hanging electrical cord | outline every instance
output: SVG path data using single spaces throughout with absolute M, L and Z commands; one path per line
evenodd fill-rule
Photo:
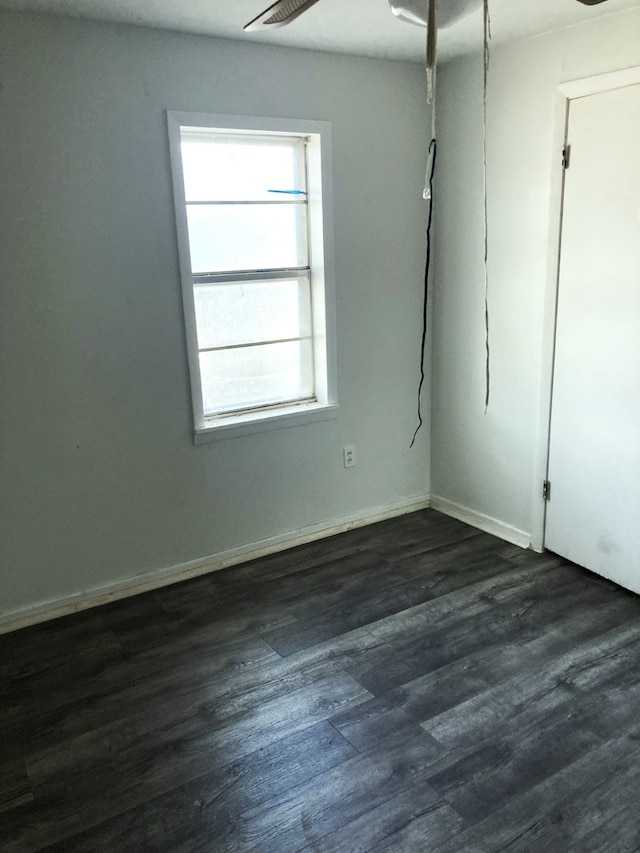
M 490 62 L 490 51 L 489 44 L 491 37 L 491 23 L 489 7 L 489 0 L 483 0 L 483 33 L 484 37 L 483 48 L 483 179 L 484 205 L 484 310 L 485 332 L 485 416 L 488 410 L 491 386 L 490 367 L 490 349 L 489 296 L 488 255 L 488 201 L 487 178 L 487 103 L 488 77 Z
M 429 151 L 429 170 L 427 183 L 425 187 L 425 198 L 428 191 L 429 210 L 426 234 L 426 256 L 423 297 L 423 325 L 421 345 L 420 380 L 418 390 L 418 423 L 409 448 L 413 447 L 418 433 L 423 424 L 421 408 L 421 395 L 425 379 L 425 370 L 426 346 L 428 327 L 428 309 L 429 279 L 431 263 L 431 238 L 433 214 L 433 180 L 435 171 L 437 151 L 437 143 L 435 135 L 430 142 Z
M 426 376 L 425 364 L 427 335 L 428 331 L 429 285 L 431 262 L 433 207 L 433 188 L 437 151 L 436 128 L 436 83 L 437 61 L 437 27 L 436 0 L 429 0 L 426 55 L 427 85 L 427 95 L 431 110 L 431 140 L 429 144 L 423 197 L 429 204 L 426 234 L 426 255 L 424 279 L 420 370 L 420 378 L 417 397 L 418 409 L 418 423 L 410 444 L 410 449 L 413 448 L 417 435 L 423 424 L 421 401 L 422 392 Z
M 431 267 L 433 209 L 433 188 L 437 151 L 436 122 L 437 20 L 436 8 L 437 0 L 429 0 L 426 55 L 427 55 L 428 99 L 431 106 L 431 124 L 432 136 L 428 151 L 426 177 L 423 198 L 429 202 L 428 221 L 426 235 L 426 256 L 423 297 L 423 316 L 421 346 L 420 375 L 418 390 L 418 423 L 410 445 L 410 450 L 414 445 L 417 435 L 423 424 L 421 397 L 426 375 L 425 367 L 428 326 L 429 290 L 429 282 Z M 490 63 L 491 22 L 489 4 L 489 0 L 483 0 L 483 195 L 484 217 L 484 315 L 485 337 L 485 415 L 488 411 L 491 387 L 490 364 L 490 327 L 489 304 L 488 248 L 488 200 L 487 177 L 487 106 L 488 78 Z

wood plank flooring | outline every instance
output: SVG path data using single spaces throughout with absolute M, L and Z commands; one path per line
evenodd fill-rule
M 554 555 L 526 552 L 430 510 L 370 526 L 179 585 L 0 637 L 0 850 L 4 853 L 121 853 L 414 853 L 640 853 L 640 599 Z

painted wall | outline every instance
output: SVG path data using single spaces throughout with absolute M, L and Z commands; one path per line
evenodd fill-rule
M 424 72 L 419 65 L 311 53 L 120 26 L 0 13 L 0 264 L 0 391 L 0 616 L 268 538 L 425 497 L 428 490 L 428 426 L 409 452 L 416 416 L 425 215 L 421 194 L 427 133 Z M 193 442 L 165 117 L 166 109 L 324 119 L 332 122 L 333 136 L 340 418 L 335 421 L 194 447 Z M 342 445 L 356 442 L 359 465 L 345 472 L 342 465 Z
M 596 21 L 492 50 L 488 100 L 489 284 L 491 368 L 491 400 L 485 415 L 484 313 L 482 155 L 482 63 L 479 55 L 446 64 L 439 76 L 439 148 L 436 277 L 434 289 L 434 340 L 432 399 L 432 493 L 480 517 L 488 517 L 526 542 L 540 525 L 542 473 L 537 455 L 545 440 L 539 415 L 550 371 L 543 338 L 549 252 L 557 251 L 549 239 L 549 225 L 559 206 L 552 179 L 552 168 L 560 156 L 553 143 L 555 95 L 557 84 L 640 64 L 640 9 L 603 17 Z

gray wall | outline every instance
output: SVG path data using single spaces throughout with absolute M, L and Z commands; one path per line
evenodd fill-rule
M 0 13 L 1 329 L 0 616 L 277 535 L 385 507 L 428 492 L 428 426 L 409 452 L 416 414 L 425 215 L 421 194 L 427 133 L 423 69 L 415 65 L 272 48 L 121 26 Z M 166 109 L 326 119 L 333 125 L 340 418 L 335 421 L 194 447 L 193 443 L 165 118 Z M 340 450 L 346 441 L 358 444 L 359 465 L 345 472 Z
M 633 10 L 492 50 L 488 102 L 489 294 L 492 393 L 488 413 L 484 413 L 484 319 L 482 153 L 482 60 L 478 56 L 450 62 L 439 73 L 439 152 L 432 411 L 432 494 L 521 532 L 523 540 L 532 537 L 541 520 L 541 474 L 537 460 L 546 440 L 539 420 L 550 369 L 543 344 L 549 257 L 557 248 L 550 240 L 550 222 L 560 208 L 551 180 L 553 158 L 560 158 L 560 149 L 553 148 L 554 98 L 559 83 L 640 65 L 640 10 Z

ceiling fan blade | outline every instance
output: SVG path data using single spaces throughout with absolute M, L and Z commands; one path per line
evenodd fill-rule
M 245 31 L 251 31 L 281 27 L 288 24 L 316 3 L 319 0 L 278 0 L 247 24 L 244 28 Z
M 605 0 L 580 0 L 578 1 L 582 3 L 589 6 L 598 4 L 602 2 L 605 2 Z

